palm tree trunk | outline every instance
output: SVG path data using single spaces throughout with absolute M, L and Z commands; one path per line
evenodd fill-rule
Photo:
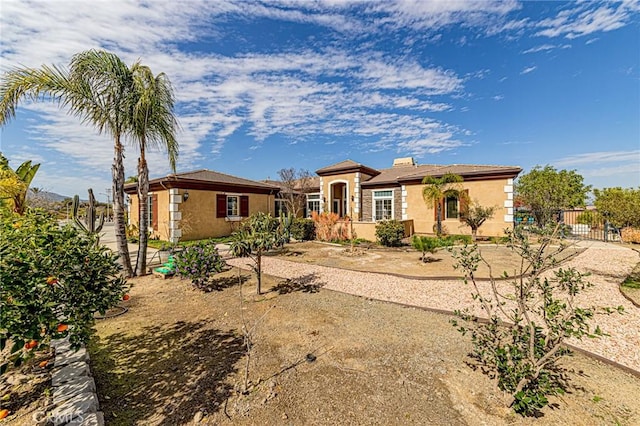
M 149 189 L 148 169 L 145 157 L 144 147 L 145 141 L 143 140 L 140 145 L 141 153 L 138 164 L 138 188 L 139 210 L 139 244 L 136 265 L 136 275 L 142 276 L 147 274 L 146 267 L 146 256 L 148 241 L 148 220 L 149 214 L 147 201 Z
M 437 207 L 437 235 L 439 238 L 442 234 L 442 211 L 441 204 L 438 200 Z
M 114 217 L 114 223 L 116 239 L 119 254 L 124 270 L 125 276 L 129 278 L 135 275 L 131 266 L 131 264 L 126 236 L 125 223 L 124 200 L 124 185 L 125 175 L 123 161 L 123 147 L 120 141 L 120 137 L 118 134 L 116 137 L 114 152 L 114 163 L 112 167 L 113 181 Z

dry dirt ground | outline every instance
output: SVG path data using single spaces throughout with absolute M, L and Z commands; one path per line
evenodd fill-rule
M 290 261 L 369 272 L 374 268 L 376 272 L 390 273 L 410 277 L 454 277 L 463 275 L 454 270 L 455 260 L 449 251 L 442 249 L 433 254 L 427 254 L 428 261 L 420 263 L 421 253 L 408 246 L 393 249 L 362 246 L 357 246 L 354 255 L 349 255 L 351 247 L 315 242 L 305 242 L 301 243 L 287 244 L 283 250 L 276 254 Z M 513 255 L 513 251 L 505 246 L 487 243 L 479 246 L 482 255 L 487 258 L 492 267 L 494 276 L 498 277 L 506 270 L 511 275 L 516 275 L 520 265 L 520 258 Z M 574 246 L 568 248 L 556 258 L 561 261 L 585 250 Z M 488 278 L 489 271 L 486 265 L 480 264 L 477 273 L 478 278 Z
M 450 325 L 448 316 L 324 290 L 313 282 L 298 284 L 266 276 L 261 297 L 255 294 L 255 281 L 251 274 L 234 269 L 219 275 L 211 292 L 195 291 L 187 280 L 146 277 L 134 279 L 127 314 L 97 322 L 97 337 L 90 346 L 93 369 L 107 425 L 187 425 L 197 416 L 203 424 L 430 424 L 462 425 L 466 424 L 563 425 L 640 424 L 640 378 L 578 354 L 564 362 L 570 377 L 570 394 L 552 399 L 553 407 L 545 408 L 540 419 L 520 418 L 502 405 L 504 396 L 489 378 L 466 365 L 470 344 Z M 251 330 L 254 326 L 248 373 L 249 390 L 243 394 L 247 357 L 242 330 L 243 324 Z

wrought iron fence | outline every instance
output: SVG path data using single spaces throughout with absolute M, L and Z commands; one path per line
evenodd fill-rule
M 569 238 L 596 240 L 608 242 L 617 242 L 621 241 L 620 230 L 608 222 L 605 216 L 593 209 L 577 209 L 575 210 L 564 210 L 556 212 L 554 219 L 556 223 L 560 223 L 564 225 L 563 234 Z M 528 226 L 536 224 L 534 216 L 526 211 L 521 210 L 516 213 L 514 220 L 516 225 L 523 225 Z

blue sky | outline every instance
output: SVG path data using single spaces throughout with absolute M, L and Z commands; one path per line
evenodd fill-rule
M 1 70 L 17 65 L 68 64 L 72 54 L 96 47 L 114 52 L 130 64 L 139 59 L 156 73 L 165 72 L 175 86 L 181 145 L 178 172 L 205 168 L 253 179 L 276 178 L 278 169 L 292 167 L 314 170 L 349 158 L 375 168 L 390 167 L 394 157 L 412 156 L 420 163 L 518 165 L 526 170 L 543 164 L 577 171 L 594 187 L 640 187 L 640 3 L 636 1 L 615 2 L 419 1 L 209 1 L 5 1 L 0 2 Z M 33 185 L 65 195 L 82 194 L 91 186 L 101 200 L 110 184 L 113 142 L 51 103 L 26 103 L 20 105 L 16 119 L 2 129 L 1 149 L 15 167 L 28 158 L 43 163 Z M 170 173 L 165 154 L 150 153 L 151 177 Z M 131 145 L 126 148 L 126 175 L 135 175 L 137 152 Z

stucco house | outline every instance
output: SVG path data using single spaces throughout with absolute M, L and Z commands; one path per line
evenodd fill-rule
M 375 169 L 351 160 L 346 160 L 317 170 L 313 189 L 305 191 L 306 203 L 305 215 L 309 216 L 312 211 L 320 212 L 327 211 L 352 218 L 357 237 L 375 241 L 375 223 L 380 220 L 395 219 L 404 222 L 406 234 L 433 234 L 436 221 L 436 210 L 424 202 L 422 192 L 425 185 L 421 183 L 425 176 L 440 177 L 447 173 L 459 174 L 464 180 L 461 185 L 471 200 L 476 200 L 483 206 L 496 206 L 496 214 L 479 229 L 479 235 L 490 236 L 503 235 L 504 229 L 513 226 L 513 180 L 523 169 L 513 166 L 471 165 L 419 165 L 411 158 L 397 158 L 391 168 Z M 258 182 L 208 170 L 201 170 L 171 175 L 150 181 L 150 195 L 148 201 L 150 208 L 150 229 L 157 238 L 173 241 L 225 236 L 231 234 L 240 220 L 258 211 L 276 215 L 283 211 L 282 188 L 275 181 Z M 460 220 L 460 199 L 441 199 L 444 229 L 451 234 L 470 234 L 472 230 Z M 138 224 L 138 203 L 135 183 L 126 186 L 125 190 L 129 196 L 129 222 Z
M 275 197 L 279 190 L 277 186 L 233 176 L 209 170 L 200 170 L 189 172 L 169 175 L 165 177 L 150 180 L 148 201 L 149 207 L 149 228 L 152 236 L 166 241 L 191 240 L 225 236 L 230 235 L 241 220 L 259 211 L 273 213 Z M 129 224 L 139 224 L 139 207 L 136 182 L 125 185 L 125 193 L 129 195 L 128 212 Z
M 395 159 L 391 168 L 377 170 L 351 160 L 346 160 L 317 170 L 320 180 L 317 204 L 319 211 L 329 211 L 353 218 L 356 236 L 370 240 L 375 240 L 375 222 L 387 219 L 395 219 L 404 222 L 407 235 L 415 233 L 424 234 L 433 234 L 436 221 L 436 209 L 426 204 L 422 195 L 424 185 L 421 181 L 427 176 L 440 177 L 447 173 L 459 174 L 464 180 L 461 185 L 471 200 L 476 200 L 483 206 L 497 206 L 495 216 L 483 224 L 478 235 L 503 236 L 504 229 L 513 226 L 513 180 L 521 171 L 521 167 L 509 166 L 477 165 L 417 165 L 412 157 Z M 471 234 L 471 229 L 460 221 L 460 200 L 456 199 L 441 200 L 444 220 L 443 225 L 448 232 L 454 234 Z

